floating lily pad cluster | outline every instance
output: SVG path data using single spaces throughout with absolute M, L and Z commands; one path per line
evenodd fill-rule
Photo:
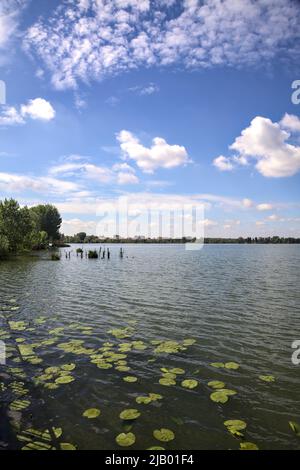
M 60 385 L 64 385 L 73 382 L 75 379 L 71 372 L 75 369 L 76 365 L 73 363 L 69 363 L 61 366 L 52 366 L 45 369 L 43 374 L 39 375 L 36 379 L 36 385 L 42 385 L 49 390 L 53 390 L 57 389 Z
M 17 439 L 24 444 L 21 450 L 31 450 L 35 451 L 42 450 L 76 450 L 76 446 L 70 443 L 62 442 L 58 441 L 63 433 L 62 428 L 57 427 L 53 427 L 49 430 L 42 430 L 42 431 L 32 428 L 28 428 L 23 431 L 17 435 Z
M 150 393 L 146 396 L 140 396 L 136 397 L 136 403 L 141 404 L 149 404 L 163 399 L 163 396 L 159 394 L 154 393 Z
M 224 368 L 230 370 L 238 370 L 240 366 L 239 365 L 238 363 L 234 362 L 225 362 L 227 363 L 219 362 L 215 362 L 210 364 L 212 367 L 219 368 Z
M 153 341 L 152 344 L 157 344 L 157 345 L 153 351 L 157 354 L 163 354 L 161 353 L 167 354 L 178 353 L 187 349 L 187 347 L 195 343 L 195 339 L 187 339 L 182 342 L 182 343 L 175 341 L 171 340 L 163 341 Z

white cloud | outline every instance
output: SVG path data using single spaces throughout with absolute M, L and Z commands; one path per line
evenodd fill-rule
M 244 198 L 242 202 L 243 206 L 246 208 L 251 208 L 254 204 L 252 200 L 248 198 Z
M 288 114 L 286 112 L 280 123 L 282 127 L 291 131 L 292 132 L 300 132 L 300 120 L 298 116 Z
M 138 177 L 130 172 L 119 172 L 117 175 L 117 180 L 118 184 L 122 185 L 131 184 L 138 184 L 139 182 L 139 181 Z
M 111 169 L 104 166 L 97 165 L 79 160 L 84 160 L 84 158 L 79 156 L 72 156 L 67 158 L 65 163 L 51 167 L 48 172 L 52 175 L 61 176 L 86 178 L 103 184 L 114 183 L 121 185 L 138 184 L 139 180 L 135 174 L 135 170 L 126 163 L 115 164 Z
M 60 180 L 50 177 L 34 177 L 9 173 L 0 173 L 0 190 L 7 192 L 21 192 L 26 190 L 41 193 L 47 194 L 49 192 L 53 194 L 66 194 L 74 192 L 79 190 L 79 186 L 75 183 L 67 181 Z
M 76 218 L 73 219 L 63 219 L 61 230 L 61 232 L 65 234 L 66 235 L 73 235 L 80 232 L 85 232 L 88 234 L 95 234 L 96 232 L 97 221 L 89 221 L 83 220 Z
M 5 126 L 16 125 L 25 123 L 25 121 L 22 116 L 17 110 L 15 107 L 5 106 L 3 107 L 2 108 L 2 112 L 0 115 L 0 125 Z
M 282 126 L 293 128 L 294 131 L 298 131 L 298 123 L 297 118 L 286 114 L 280 123 L 274 123 L 268 118 L 257 116 L 251 121 L 250 126 L 243 130 L 240 135 L 230 147 L 230 149 L 238 153 L 238 156 L 228 157 L 222 157 L 219 166 L 215 164 L 219 157 L 212 162 L 222 170 L 231 170 L 237 165 L 243 165 L 247 164 L 252 160 L 256 161 L 255 167 L 263 176 L 275 178 L 293 176 L 300 170 L 300 147 L 289 143 L 290 134 L 281 127 Z
M 44 99 L 40 98 L 35 98 L 37 99 L 29 100 L 28 104 L 21 106 L 21 115 L 24 117 L 29 116 L 31 119 L 49 121 L 55 118 L 55 110 L 49 102 Z
M 259 211 L 268 211 L 273 210 L 273 205 L 268 203 L 261 203 L 256 206 L 256 209 Z
M 49 102 L 42 98 L 37 98 L 35 99 L 29 100 L 27 104 L 20 106 L 20 110 L 14 107 L 6 106 L 2 106 L 2 111 L 0 115 L 0 125 L 8 126 L 9 125 L 16 125 L 25 124 L 28 117 L 34 120 L 49 121 L 55 118 L 55 110 Z
M 148 85 L 142 86 L 136 86 L 129 89 L 129 91 L 137 93 L 137 94 L 142 96 L 145 95 L 151 95 L 160 91 L 160 89 L 158 85 L 154 83 L 149 83 Z
M 153 145 L 149 148 L 145 147 L 140 143 L 139 139 L 130 132 L 123 129 L 121 132 L 117 134 L 117 139 L 120 143 L 120 145 L 125 157 L 134 160 L 141 170 L 146 173 L 153 173 L 155 169 L 160 168 L 168 169 L 184 165 L 190 161 L 185 147 L 177 145 L 169 145 L 163 138 L 157 137 L 153 139 Z
M 140 67 L 161 66 L 175 64 L 191 69 L 195 69 L 228 65 L 238 67 L 268 64 L 277 58 L 297 63 L 299 59 L 299 35 L 300 9 L 298 3 L 292 0 L 245 0 L 241 1 L 225 0 L 179 0 L 177 9 L 172 8 L 175 0 L 130 0 L 69 0 L 66 4 L 60 5 L 52 16 L 39 20 L 28 29 L 25 40 L 25 48 L 37 56 L 40 69 L 40 61 L 50 71 L 55 88 L 76 88 L 78 81 L 100 80 L 111 75 Z
M 11 56 L 13 51 L 11 46 L 14 40 L 17 36 L 20 17 L 21 12 L 28 5 L 28 0 L 1 0 L 0 7 L 0 65 L 7 62 Z M 6 52 L 9 48 L 9 54 Z
M 280 218 L 277 214 L 273 214 L 269 216 L 268 215 L 268 220 L 272 221 L 276 221 L 280 220 Z
M 230 158 L 220 155 L 220 156 L 214 159 L 213 161 L 213 165 L 222 171 L 231 171 L 234 167 L 232 163 L 231 162 Z

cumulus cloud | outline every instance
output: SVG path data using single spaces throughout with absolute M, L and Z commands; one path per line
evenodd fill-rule
M 55 110 L 49 102 L 44 99 L 40 98 L 35 98 L 37 99 L 29 100 L 28 104 L 21 106 L 21 115 L 24 117 L 30 117 L 31 119 L 49 121 L 55 118 Z
M 257 116 L 251 121 L 250 126 L 243 130 L 241 134 L 229 148 L 239 154 L 232 157 L 218 157 L 212 163 L 221 170 L 232 170 L 235 166 L 248 164 L 252 161 L 256 161 L 255 167 L 263 176 L 276 178 L 292 176 L 300 171 L 300 147 L 289 142 L 290 134 L 283 127 L 287 128 L 295 132 L 299 132 L 300 120 L 295 116 L 286 114 L 279 123 L 274 123 L 268 118 Z
M 230 158 L 220 155 L 220 156 L 214 159 L 213 164 L 216 167 L 220 170 L 223 171 L 231 171 L 234 167 L 233 163 L 231 162 Z
M 282 127 L 291 131 L 292 132 L 300 132 L 300 120 L 298 116 L 288 114 L 286 112 L 280 123 Z
M 163 168 L 168 169 L 184 165 L 190 161 L 185 147 L 177 145 L 169 145 L 163 138 L 159 137 L 154 138 L 152 145 L 150 148 L 144 146 L 140 143 L 139 139 L 130 132 L 123 129 L 121 132 L 117 134 L 117 139 L 124 154 L 124 157 L 134 160 L 139 168 L 146 173 L 153 173 L 158 168 Z
M 25 124 L 27 117 L 34 120 L 47 121 L 54 119 L 56 113 L 53 107 L 49 102 L 42 98 L 30 99 L 27 104 L 21 105 L 19 111 L 17 108 L 9 106 L 3 106 L 1 111 L 0 118 L 0 124 L 5 126 Z
M 37 58 L 50 72 L 54 86 L 59 89 L 76 87 L 79 81 L 99 80 L 115 74 L 141 67 L 179 65 L 189 69 L 196 69 L 228 65 L 237 67 L 270 64 L 276 57 L 296 63 L 299 59 L 299 37 L 300 9 L 298 3 L 292 0 L 245 0 L 241 1 L 223 0 L 177 0 L 177 9 L 173 8 L 176 0 L 70 0 L 57 8 L 52 16 L 40 19 L 28 29 L 24 42 L 25 48 Z

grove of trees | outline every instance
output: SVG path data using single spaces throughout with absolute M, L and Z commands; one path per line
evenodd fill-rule
M 54 243 L 61 238 L 59 232 L 62 221 L 61 217 L 56 207 L 48 204 L 44 205 L 40 205 L 30 208 L 26 207 L 20 207 L 19 203 L 13 199 L 6 199 L 0 202 L 0 258 L 5 258 L 10 254 L 14 254 L 35 249 L 45 249 L 50 243 Z

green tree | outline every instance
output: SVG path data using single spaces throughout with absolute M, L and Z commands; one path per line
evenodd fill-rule
M 58 240 L 60 237 L 59 231 L 61 226 L 62 220 L 60 215 L 56 207 L 52 205 L 49 204 L 45 205 L 40 205 L 33 207 L 30 209 L 34 222 L 37 232 L 45 232 L 48 234 L 48 238 L 52 241 Z
M 18 202 L 12 199 L 6 199 L 0 202 L 0 234 L 7 239 L 9 246 L 9 250 L 12 252 L 16 252 L 23 249 L 30 248 L 30 240 L 33 228 L 33 223 L 28 207 L 20 208 Z
M 76 234 L 77 239 L 78 237 L 78 242 L 81 243 L 83 243 L 87 235 L 85 232 L 78 232 L 80 233 Z

